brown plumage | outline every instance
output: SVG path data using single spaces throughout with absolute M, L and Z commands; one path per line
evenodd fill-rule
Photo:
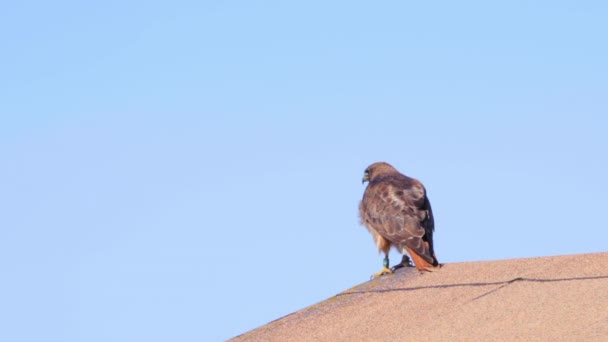
M 370 165 L 365 171 L 363 182 L 368 181 L 368 184 L 359 207 L 361 222 L 372 234 L 379 251 L 385 252 L 385 270 L 376 275 L 391 272 L 387 270 L 388 262 L 388 254 L 391 247 L 396 247 L 404 256 L 401 266 L 410 262 L 405 253 L 409 253 L 413 260 L 417 269 L 423 271 L 432 271 L 439 266 L 434 250 L 433 241 L 434 221 L 431 206 L 424 187 L 420 181 L 406 176 L 398 172 L 394 167 L 383 161 Z

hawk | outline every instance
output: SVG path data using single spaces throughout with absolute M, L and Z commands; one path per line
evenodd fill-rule
M 432 271 L 440 267 L 434 252 L 433 243 L 434 221 L 431 207 L 425 188 L 421 182 L 402 174 L 392 166 L 384 162 L 378 162 L 370 165 L 365 171 L 362 182 L 368 182 L 359 207 L 361 224 L 365 226 L 372 235 L 379 251 L 384 253 L 383 269 L 371 277 L 376 277 L 391 273 L 396 269 L 406 266 L 411 266 L 407 253 L 412 257 L 416 268 L 420 271 Z M 388 255 L 391 247 L 396 247 L 403 256 L 401 263 L 390 269 Z

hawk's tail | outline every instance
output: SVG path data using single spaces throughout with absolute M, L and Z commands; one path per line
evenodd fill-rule
M 418 254 L 410 248 L 406 247 L 407 250 L 414 262 L 416 268 L 420 271 L 433 271 L 441 267 L 439 263 L 434 255 L 424 257 Z M 425 244 L 429 244 L 426 241 Z

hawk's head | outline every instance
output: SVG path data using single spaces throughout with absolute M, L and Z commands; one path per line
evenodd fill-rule
M 385 162 L 376 162 L 367 167 L 364 172 L 362 183 L 369 182 L 373 181 L 375 178 L 389 174 L 394 173 L 399 173 L 394 167 L 389 164 Z

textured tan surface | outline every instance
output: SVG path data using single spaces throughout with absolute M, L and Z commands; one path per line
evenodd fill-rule
M 281 318 L 234 338 L 233 341 L 464 341 L 472 340 L 581 341 L 608 341 L 608 253 L 574 255 L 481 262 L 445 264 L 438 272 L 421 274 L 413 268 L 401 269 L 394 275 L 364 283 L 317 304 Z

